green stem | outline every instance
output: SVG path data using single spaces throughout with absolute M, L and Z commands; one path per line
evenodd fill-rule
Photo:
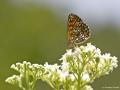
M 56 89 L 54 90 L 60 90 L 60 89 L 59 85 L 56 85 Z
M 80 72 L 79 68 L 80 66 L 79 65 L 79 61 L 78 63 L 78 83 L 77 90 L 81 90 L 80 89 L 81 84 L 80 86 L 81 82 L 80 77 L 82 70 L 82 68 Z
M 77 90 L 80 90 L 80 76 L 78 76 L 78 85 Z
M 82 88 L 81 75 L 83 71 L 86 64 L 85 60 L 86 62 L 86 59 L 87 61 L 86 56 L 83 61 L 81 69 L 80 68 L 80 63 L 78 61 L 78 71 L 77 69 L 78 73 L 78 83 L 77 90 L 80 90 Z

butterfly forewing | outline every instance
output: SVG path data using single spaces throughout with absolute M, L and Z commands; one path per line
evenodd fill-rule
M 73 14 L 70 14 L 68 17 L 68 32 L 67 30 L 68 34 L 68 47 L 73 47 L 77 45 L 79 45 L 85 41 L 89 39 L 88 38 L 90 37 L 90 31 L 87 25 L 83 22 L 81 18 L 80 19 L 77 15 Z

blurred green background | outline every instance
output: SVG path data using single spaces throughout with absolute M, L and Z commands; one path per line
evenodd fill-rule
M 66 39 L 67 35 L 66 30 L 67 32 L 67 27 L 66 20 L 62 19 L 61 18 L 56 16 L 50 9 L 43 7 L 38 7 L 34 5 L 29 5 L 26 7 L 17 7 L 11 4 L 10 4 L 5 0 L 1 0 L 0 3 L 0 90 L 22 90 L 18 88 L 18 87 L 10 85 L 4 82 L 5 79 L 9 76 L 10 76 L 17 73 L 10 69 L 11 64 L 18 62 L 21 62 L 25 60 L 34 63 L 44 64 L 46 61 L 52 64 L 57 62 L 59 63 L 58 59 L 64 54 L 67 46 Z M 93 28 L 91 24 L 91 28 L 92 36 L 90 42 L 95 45 L 102 50 L 103 54 L 105 52 L 109 52 L 113 55 L 117 56 L 119 61 L 120 55 L 120 31 L 117 31 L 115 26 L 109 25 L 106 24 L 104 27 L 95 27 Z M 110 74 L 106 76 L 104 76 L 99 79 L 95 80 L 95 81 L 92 85 L 94 89 L 95 90 L 104 90 L 100 87 L 107 86 L 114 86 L 112 87 L 119 86 L 120 88 L 120 77 L 119 79 L 120 71 L 120 67 L 118 67 Z M 51 90 L 51 88 L 45 83 L 41 83 L 41 81 L 39 81 L 36 85 L 37 90 Z

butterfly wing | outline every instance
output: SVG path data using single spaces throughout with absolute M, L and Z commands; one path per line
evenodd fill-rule
M 68 47 L 73 47 L 82 43 L 87 40 L 88 40 L 88 39 L 90 36 L 90 31 L 87 25 L 83 22 L 81 18 L 80 19 L 77 15 L 73 14 L 70 14 L 68 17 L 68 31 L 67 29 L 68 37 Z

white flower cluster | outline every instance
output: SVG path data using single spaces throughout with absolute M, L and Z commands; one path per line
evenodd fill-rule
M 45 71 L 43 66 L 38 64 L 32 64 L 29 62 L 23 61 L 23 63 L 19 63 L 13 64 L 12 63 L 11 68 L 19 72 L 21 74 L 19 75 L 14 75 L 6 79 L 5 81 L 11 84 L 19 86 L 21 89 L 26 90 L 33 90 L 34 88 L 34 86 L 37 80 L 41 78 L 44 73 L 44 71 Z
M 100 49 L 96 48 L 93 44 L 92 46 L 91 43 L 88 43 L 87 46 L 85 46 L 75 47 L 74 50 L 70 49 L 64 54 L 60 60 L 62 60 L 62 66 L 61 64 L 62 71 L 68 72 L 70 74 L 74 75 L 74 77 L 73 76 L 70 78 L 74 78 L 74 83 L 75 81 L 76 86 L 74 85 L 76 87 L 80 85 L 80 87 L 84 87 L 85 85 L 93 82 L 94 80 L 95 79 L 101 76 L 108 74 L 112 71 L 113 71 L 113 68 L 116 68 L 118 66 L 117 63 L 118 62 L 116 57 L 114 56 L 112 57 L 109 53 L 101 54 L 101 53 Z M 80 84 L 79 85 L 79 80 L 82 83 Z M 75 89 L 73 90 L 77 90 L 79 89 Z M 72 82 L 73 80 L 73 79 L 71 80 Z
M 118 62 L 116 57 L 114 56 L 112 57 L 109 53 L 103 54 L 102 55 L 100 49 L 97 48 L 89 43 L 85 46 L 75 47 L 74 49 L 70 49 L 64 54 L 60 60 L 61 61 L 62 61 L 61 65 L 55 64 L 51 65 L 46 62 L 44 65 L 34 64 L 32 64 L 29 62 L 24 61 L 23 63 L 16 63 L 16 65 L 12 64 L 11 68 L 19 72 L 21 74 L 19 75 L 13 75 L 13 76 L 6 79 L 6 82 L 11 83 L 9 84 L 17 85 L 24 90 L 33 90 L 36 82 L 39 78 L 40 79 L 48 83 L 53 89 L 58 90 L 93 90 L 91 86 L 87 85 L 91 83 L 95 80 L 95 79 L 100 77 L 101 76 L 108 74 L 112 71 L 114 70 L 112 69 L 118 67 L 117 62 Z M 26 82 L 26 86 L 22 84 L 24 83 L 22 82 Z M 32 77 L 32 82 L 31 80 Z

